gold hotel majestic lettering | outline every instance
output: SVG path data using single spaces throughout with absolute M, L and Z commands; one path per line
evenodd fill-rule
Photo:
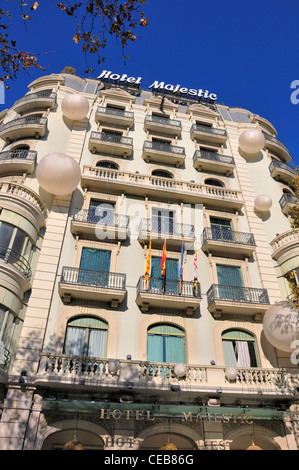
M 188 412 L 183 412 L 181 416 L 182 421 L 210 421 L 226 423 L 236 423 L 253 424 L 252 415 L 245 415 L 241 413 L 212 413 L 206 412 L 204 413 L 200 412 L 196 413 Z M 153 414 L 151 410 L 140 410 L 126 409 L 122 410 L 118 409 L 104 409 L 104 408 L 100 410 L 100 419 L 116 419 L 114 420 L 123 419 L 128 420 L 133 419 L 137 420 L 154 421 L 156 417 Z M 163 416 L 161 413 L 157 416 Z

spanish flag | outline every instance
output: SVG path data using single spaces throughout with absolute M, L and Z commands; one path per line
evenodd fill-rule
M 145 275 L 146 283 L 146 288 L 148 288 L 148 282 L 151 270 L 151 238 L 150 240 L 148 253 L 148 257 L 147 259 Z
M 167 260 L 166 251 L 166 240 L 164 240 L 163 251 L 161 261 L 161 274 L 163 278 L 163 290 L 165 290 L 166 271 L 166 258 Z
M 197 295 L 197 287 L 198 275 L 197 258 L 197 251 L 195 248 L 194 259 L 194 295 L 198 296 Z

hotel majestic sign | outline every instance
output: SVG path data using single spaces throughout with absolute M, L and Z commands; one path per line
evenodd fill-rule
M 174 85 L 165 83 L 166 82 L 155 80 L 148 88 L 152 90 L 165 90 L 170 94 L 191 97 L 196 97 L 214 102 L 217 100 L 217 96 L 215 93 L 211 93 L 207 90 L 201 89 L 193 89 L 184 87 L 179 84 Z M 142 77 L 131 77 L 126 74 L 122 74 L 112 73 L 111 71 L 103 70 L 101 74 L 96 79 L 103 80 L 108 80 L 115 83 L 124 84 L 141 85 Z

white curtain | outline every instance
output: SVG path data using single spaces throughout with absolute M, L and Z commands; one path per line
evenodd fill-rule
M 84 330 L 83 328 L 71 327 L 70 326 L 67 328 L 67 332 L 65 344 L 65 354 L 72 355 L 83 355 L 84 347 L 85 328 Z
M 244 367 L 250 367 L 251 365 L 250 355 L 249 352 L 248 343 L 245 341 L 237 341 L 237 351 L 238 353 L 237 366 Z
M 101 358 L 105 357 L 106 353 L 106 340 L 107 330 L 91 330 L 89 336 L 88 348 L 88 352 L 87 355 L 93 357 Z

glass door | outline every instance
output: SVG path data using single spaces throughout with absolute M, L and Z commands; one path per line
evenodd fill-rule
M 164 292 L 170 294 L 179 294 L 179 282 L 178 273 L 179 271 L 178 260 L 174 259 L 166 259 L 165 267 L 166 266 L 165 288 Z M 161 275 L 161 257 L 152 257 L 151 276 L 150 284 L 151 288 L 158 292 L 163 293 L 163 279 Z
M 240 267 L 229 266 L 223 265 L 217 265 L 217 275 L 219 287 L 219 296 L 221 299 L 238 300 L 244 300 L 244 296 L 243 281 Z
M 91 248 L 83 247 L 81 257 L 79 274 L 78 278 L 78 282 L 85 284 L 99 286 L 108 286 L 111 256 L 111 251 L 107 250 L 100 250 Z
M 232 240 L 231 220 L 227 219 L 224 219 L 212 217 L 210 219 L 211 230 L 212 234 L 212 238 L 216 240 Z
M 92 222 L 101 223 L 114 226 L 115 222 L 115 205 L 110 203 L 95 199 L 91 199 L 88 214 L 88 221 Z
M 173 211 L 164 210 L 153 208 L 152 211 L 152 223 L 151 227 L 153 232 L 156 232 L 162 235 L 174 234 L 174 225 L 175 215 Z

